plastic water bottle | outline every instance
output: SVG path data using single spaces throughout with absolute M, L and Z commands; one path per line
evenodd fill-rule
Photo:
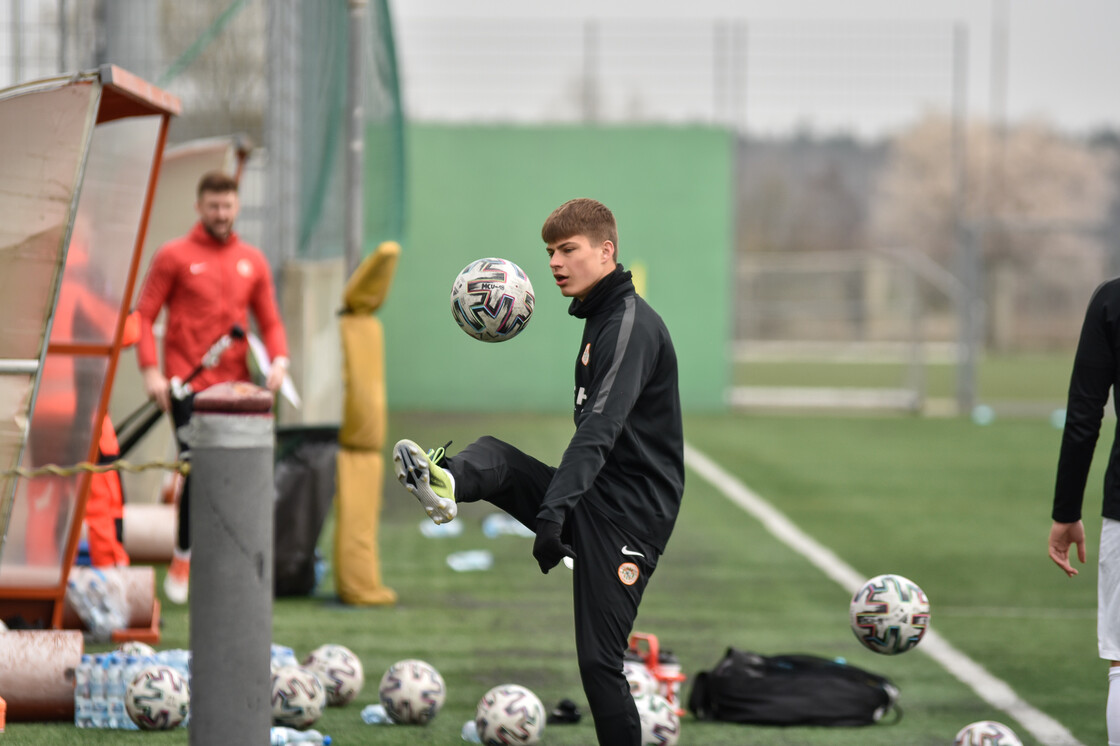
M 426 518 L 420 522 L 420 533 L 427 538 L 451 538 L 461 535 L 463 531 L 463 521 L 453 521 L 440 524 L 436 524 Z
M 371 704 L 364 707 L 360 714 L 363 722 L 372 725 L 382 724 L 389 725 L 393 724 L 392 720 L 389 716 L 384 707 L 380 704 Z
M 279 726 L 275 726 L 270 729 L 270 746 L 286 746 L 290 744 L 317 744 L 330 745 L 331 737 L 323 734 L 314 729 L 302 730 Z
M 125 700 L 126 684 L 124 680 L 124 663 L 117 655 L 110 655 L 106 672 L 106 693 L 108 716 L 107 728 L 122 729 L 128 728 L 131 721 L 125 708 Z
M 87 654 L 82 654 L 81 661 L 75 670 L 75 726 L 81 728 L 88 728 L 93 727 L 93 707 L 90 695 L 92 657 Z
M 482 520 L 482 533 L 488 538 L 496 538 L 502 535 L 507 535 L 523 537 L 534 537 L 535 533 L 506 512 L 496 512 L 488 515 Z
M 447 565 L 456 572 L 481 571 L 489 570 L 493 564 L 493 554 L 486 550 L 468 550 L 449 554 L 446 559 Z
M 91 727 L 98 728 L 108 727 L 108 702 L 106 696 L 106 664 L 104 655 L 96 655 L 93 660 L 90 673 Z
M 274 672 L 279 668 L 285 666 L 295 666 L 300 665 L 298 660 L 292 648 L 276 644 L 271 644 L 271 651 L 270 668 Z
M 461 737 L 463 741 L 474 743 L 481 743 L 481 738 L 478 732 L 476 721 L 472 719 L 465 722 L 461 730 Z

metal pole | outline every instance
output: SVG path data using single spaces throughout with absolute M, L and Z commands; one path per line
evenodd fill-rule
M 348 276 L 356 270 L 363 257 L 364 249 L 363 235 L 364 165 L 364 154 L 365 120 L 363 103 L 364 99 L 364 66 L 365 34 L 368 0 L 349 0 L 348 30 L 349 38 L 347 73 L 347 112 L 346 140 L 348 144 L 348 155 L 345 166 L 346 184 L 345 211 L 345 251 Z
M 295 0 L 274 0 L 266 5 L 268 63 L 266 67 L 268 95 L 265 114 L 265 143 L 268 155 L 267 168 L 268 183 L 267 192 L 268 219 L 266 223 L 266 241 L 269 255 L 276 258 L 276 264 L 281 265 L 297 256 L 300 246 L 300 157 L 299 138 L 301 47 L 299 17 L 300 9 Z
M 11 0 L 10 5 L 12 58 L 11 56 L 12 72 L 12 84 L 22 82 L 23 73 L 22 68 L 22 0 Z
M 952 230 L 959 267 L 959 275 L 964 291 L 958 305 L 959 328 L 958 333 L 959 353 L 956 394 L 958 413 L 967 415 L 974 408 L 976 399 L 976 369 L 979 302 L 979 259 L 973 231 L 968 230 L 966 216 L 968 187 L 967 172 L 967 29 L 960 23 L 953 26 L 953 105 L 951 152 L 953 173 Z
M 185 440 L 191 444 L 191 491 L 190 532 L 192 539 L 190 633 L 192 684 L 190 746 L 209 746 L 220 743 L 265 746 L 272 720 L 270 672 L 273 582 L 274 426 L 271 394 L 250 383 L 226 383 L 212 387 L 197 395 Z

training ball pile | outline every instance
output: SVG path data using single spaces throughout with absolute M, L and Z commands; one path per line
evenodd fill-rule
M 380 702 L 393 722 L 401 724 L 416 724 L 425 725 L 435 718 L 445 702 L 446 690 L 443 678 L 433 666 L 422 660 L 409 659 L 396 662 L 386 670 L 380 682 L 379 691 Z
M 470 263 L 456 276 L 450 295 L 452 315 L 457 324 L 471 337 L 486 342 L 501 342 L 517 336 L 528 323 L 532 316 L 535 302 L 532 285 L 524 271 L 514 263 L 500 258 L 483 258 Z
M 953 742 L 954 746 L 1023 746 L 1021 741 L 1011 729 L 1000 723 L 993 721 L 979 721 L 966 726 L 958 732 Z
M 152 665 L 141 670 L 127 686 L 125 700 L 125 708 L 132 721 L 142 730 L 166 730 L 178 727 L 188 715 L 190 707 L 190 687 L 184 677 L 175 669 L 166 665 Z
M 540 700 L 531 690 L 516 684 L 503 684 L 490 689 L 480 700 L 476 709 L 475 724 L 482 743 L 491 746 L 500 746 L 510 744 L 525 745 L 538 743 L 546 723 L 546 712 Z
M 930 605 L 926 595 L 917 584 L 900 575 L 884 574 L 868 580 L 854 595 L 850 604 L 850 623 L 853 633 L 865 647 L 874 652 L 887 655 L 892 655 L 906 652 L 918 644 L 924 636 L 930 620 Z
M 301 666 L 286 665 L 278 668 L 271 676 L 271 693 L 272 715 L 274 725 L 291 727 L 301 729 L 310 726 L 321 716 L 326 704 L 326 692 L 318 677 L 310 670 Z
M 350 649 L 338 644 L 324 644 L 312 651 L 303 662 L 303 666 L 313 672 L 320 680 L 324 687 L 328 706 L 343 706 L 354 700 L 360 692 L 364 684 L 364 670 L 361 661 Z
M 642 734 L 641 746 L 676 746 L 680 735 L 680 722 L 678 714 L 673 706 L 667 699 L 656 693 L 634 695 L 634 701 L 640 717 Z

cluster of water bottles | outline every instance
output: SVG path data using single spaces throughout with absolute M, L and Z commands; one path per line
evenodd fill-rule
M 109 640 L 113 631 L 127 626 L 127 605 L 124 588 L 117 570 L 83 567 L 74 569 L 69 577 L 66 598 L 86 627 L 86 638 L 101 642 Z
M 94 655 L 84 654 L 75 672 L 75 725 L 80 728 L 139 729 L 128 714 L 125 703 L 128 686 L 139 672 L 149 666 L 159 664 L 172 666 L 189 682 L 190 650 L 173 649 L 158 652 L 153 655 L 129 655 L 117 651 Z M 189 721 L 189 714 L 182 725 L 186 726 Z

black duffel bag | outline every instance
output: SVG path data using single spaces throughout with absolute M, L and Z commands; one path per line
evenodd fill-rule
M 788 655 L 766 656 L 729 647 L 723 659 L 710 671 L 701 672 L 694 677 L 687 708 L 699 719 L 747 724 L 776 725 L 864 726 L 882 722 L 887 713 L 893 713 L 893 723 L 902 717 L 897 704 L 899 691 L 889 679 L 840 661 L 809 655 Z

